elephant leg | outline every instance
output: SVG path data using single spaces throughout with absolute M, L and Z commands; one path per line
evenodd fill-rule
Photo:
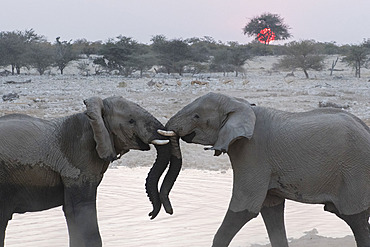
M 268 234 L 271 244 L 272 247 L 288 247 L 288 242 L 287 240 L 285 227 L 284 220 L 284 213 L 285 201 L 283 201 L 283 202 L 275 206 L 267 207 L 266 206 L 261 209 L 261 214 L 263 218 Z
M 352 215 L 342 215 L 338 213 L 337 212 L 337 216 L 345 221 L 350 227 L 354 235 L 356 243 L 357 243 L 357 247 L 370 247 L 370 226 L 368 221 L 369 219 L 369 215 L 367 211 L 366 210 L 358 214 Z
M 0 247 L 2 247 L 4 246 L 5 234 L 8 223 L 8 221 L 12 219 L 12 211 L 3 204 L 5 204 L 4 200 L 0 202 Z M 1 198 L 5 198 L 0 196 L 0 201 L 1 199 Z
M 81 246 L 81 247 L 85 246 L 82 236 L 76 223 L 75 218 L 74 212 L 72 207 L 69 207 L 64 205 L 63 208 L 63 209 L 67 223 L 69 236 L 69 246 L 72 247 L 77 246 Z
M 87 202 L 85 203 L 80 203 L 74 206 L 72 210 L 65 210 L 66 217 L 68 226 L 68 230 L 70 235 L 70 246 L 73 247 L 77 246 L 96 247 L 102 247 L 102 242 L 99 231 L 97 219 L 96 202 Z
M 5 233 L 8 222 L 8 220 L 4 219 L 0 219 L 0 247 L 4 247 Z
M 63 207 L 68 226 L 68 230 L 70 235 L 70 247 L 102 247 L 102 242 L 99 231 L 97 219 L 96 200 L 96 188 L 84 189 L 77 189 L 75 188 L 71 190 L 67 189 L 65 191 L 65 203 Z
M 228 246 L 231 241 L 236 234 L 247 222 L 256 217 L 259 214 L 251 213 L 247 210 L 246 210 L 239 212 L 234 212 L 229 209 L 226 214 L 223 221 L 216 234 L 213 240 L 213 244 L 212 247 L 224 247 Z

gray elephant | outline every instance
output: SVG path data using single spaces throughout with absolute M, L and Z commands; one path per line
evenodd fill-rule
M 252 106 L 245 100 L 214 93 L 209 93 L 186 106 L 171 118 L 166 125 L 166 130 L 159 130 L 162 135 L 180 137 L 187 142 L 212 146 L 216 156 L 227 152 L 233 171 L 233 187 L 232 196 L 227 213 L 213 240 L 213 247 L 228 246 L 232 239 L 244 224 L 261 213 L 267 230 L 272 247 L 288 247 L 284 223 L 284 205 L 285 199 L 314 204 L 323 204 L 325 210 L 334 213 L 351 227 L 358 247 L 370 247 L 369 223 L 370 203 L 370 130 L 361 120 L 349 113 L 336 109 L 317 109 L 309 112 L 291 113 L 258 106 Z M 160 194 L 161 200 L 167 211 L 172 212 L 167 190 Z M 169 181 L 176 181 L 173 176 Z M 181 155 L 178 149 L 176 155 Z
M 138 105 L 121 97 L 111 97 L 103 100 L 97 96 L 84 101 L 87 110 L 85 112 L 49 121 L 20 114 L 13 114 L 0 117 L 0 246 L 4 246 L 5 231 L 12 214 L 43 210 L 62 205 L 68 226 L 70 247 L 89 247 L 102 246 L 101 238 L 99 232 L 96 211 L 96 198 L 97 188 L 110 162 L 118 158 L 131 149 L 143 150 L 150 150 L 149 143 L 154 144 L 157 150 L 157 158 L 155 163 L 168 164 L 170 157 L 170 151 L 169 140 L 158 134 L 156 129 L 164 127 L 158 120 Z

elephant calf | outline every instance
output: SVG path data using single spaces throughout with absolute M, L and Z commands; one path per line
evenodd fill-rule
M 334 213 L 351 227 L 358 247 L 370 247 L 369 223 L 370 203 L 370 130 L 361 120 L 349 113 L 336 109 L 318 109 L 307 112 L 295 113 L 285 112 L 263 107 L 252 106 L 245 100 L 214 93 L 209 93 L 186 106 L 172 117 L 166 125 L 167 130 L 158 130 L 163 135 L 180 137 L 187 142 L 212 146 L 216 156 L 226 152 L 230 159 L 233 172 L 233 189 L 231 201 L 223 221 L 214 238 L 213 247 L 228 246 L 232 239 L 244 224 L 261 213 L 265 223 L 272 247 L 288 247 L 284 223 L 284 205 L 285 199 L 306 203 L 323 204 L 325 210 Z M 167 212 L 173 211 L 168 199 L 169 190 L 162 190 L 160 196 Z M 175 181 L 176 177 L 172 177 L 169 181 Z
M 97 97 L 93 97 L 84 101 L 87 109 L 85 112 L 62 118 L 48 121 L 20 114 L 7 115 L 0 118 L 0 246 L 4 246 L 4 240 L 6 227 L 13 214 L 43 210 L 62 205 L 68 227 L 71 247 L 89 247 L 102 246 L 101 238 L 99 234 L 96 211 L 96 198 L 97 188 L 110 162 L 118 158 L 131 149 L 143 150 L 150 150 L 149 143 L 155 144 L 157 151 L 157 159 L 155 163 L 168 164 L 170 157 L 168 141 L 157 133 L 157 129 L 164 127 L 158 120 L 138 105 L 120 97 L 112 97 L 103 100 Z

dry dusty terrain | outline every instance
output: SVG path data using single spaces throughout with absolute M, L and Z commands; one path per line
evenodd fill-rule
M 11 113 L 24 113 L 47 119 L 64 116 L 84 111 L 83 99 L 93 96 L 108 97 L 114 95 L 120 95 L 139 104 L 164 123 L 176 112 L 196 98 L 210 92 L 216 92 L 243 98 L 254 104 L 290 111 L 304 111 L 319 107 L 319 102 L 337 104 L 356 115 L 370 125 L 370 70 L 362 69 L 362 79 L 354 78 L 352 69 L 339 63 L 336 68 L 344 71 L 335 71 L 333 76 L 329 76 L 329 71 L 309 72 L 311 79 L 305 79 L 303 72 L 295 71 L 295 77 L 285 77 L 288 72 L 274 71 L 271 68 L 277 57 L 257 57 L 246 66 L 246 72 L 238 77 L 231 74 L 225 76 L 214 74 L 205 74 L 193 76 L 159 75 L 149 74 L 142 78 L 126 78 L 119 76 L 97 76 L 83 77 L 73 66 L 65 68 L 65 75 L 49 75 L 39 76 L 29 70 L 27 75 L 0 77 L 0 96 L 15 92 L 20 97 L 12 101 L 2 101 L 0 105 L 0 115 Z M 152 209 L 144 189 L 145 177 L 154 159 L 154 151 L 142 152 L 132 151 L 113 163 L 99 188 L 98 205 L 99 222 L 104 246 L 164 246 L 168 247 L 183 246 L 210 246 L 212 238 L 223 218 L 231 193 L 232 173 L 227 156 L 213 157 L 213 153 L 205 151 L 201 146 L 182 143 L 184 166 L 171 195 L 175 212 L 172 216 L 162 213 L 152 222 L 146 214 Z M 320 205 L 307 205 L 287 201 L 286 218 L 287 232 L 293 246 L 355 246 L 350 229 L 333 215 L 326 213 Z M 68 246 L 68 237 L 61 207 L 43 212 L 15 215 L 8 228 L 6 239 L 7 246 Z M 263 246 L 269 242 L 260 216 L 247 224 L 231 243 L 232 247 Z M 330 56 L 327 60 L 328 67 L 335 58 Z M 204 85 L 190 84 L 195 80 L 201 81 Z

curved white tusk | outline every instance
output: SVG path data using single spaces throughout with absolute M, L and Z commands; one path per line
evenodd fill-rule
M 168 137 L 176 136 L 176 133 L 173 131 L 169 131 L 158 129 L 157 132 L 162 135 L 165 136 L 170 136 Z
M 203 148 L 205 149 L 203 150 L 214 150 L 214 147 L 212 146 L 208 146 Z
M 164 145 L 169 143 L 169 140 L 160 140 L 156 139 L 154 140 L 150 143 L 157 145 Z

